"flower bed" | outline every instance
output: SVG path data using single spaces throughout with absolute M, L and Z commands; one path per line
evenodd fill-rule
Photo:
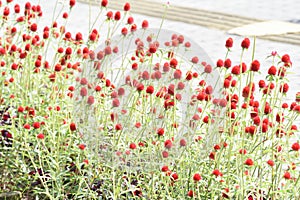
M 75 199 L 85 198 L 98 199 L 131 199 L 135 198 L 154 199 L 172 198 L 177 199 L 195 198 L 200 199 L 296 199 L 300 188 L 299 177 L 299 134 L 295 123 L 300 111 L 299 94 L 294 102 L 284 102 L 289 90 L 287 75 L 292 65 L 289 55 L 273 52 L 268 58 L 272 63 L 265 75 L 261 75 L 260 61 L 254 58 L 255 40 L 243 39 L 241 43 L 241 58 L 239 63 L 231 62 L 230 57 L 234 41 L 229 37 L 225 44 L 227 51 L 225 58 L 212 62 L 205 53 L 196 43 L 180 34 L 161 29 L 149 29 L 149 22 L 145 19 L 139 28 L 130 13 L 130 3 L 125 3 L 123 11 L 109 11 L 105 0 L 101 2 L 99 15 L 104 17 L 100 28 L 90 27 L 87 39 L 80 33 L 70 33 L 66 28 L 69 15 L 76 4 L 75 0 L 69 0 L 57 16 L 63 19 L 62 25 L 53 21 L 46 27 L 39 27 L 39 20 L 43 15 L 41 7 L 28 2 L 22 6 L 7 0 L 1 7 L 1 45 L 0 49 L 1 63 L 1 102 L 0 175 L 0 193 L 20 191 L 24 198 Z M 254 52 L 250 63 L 243 63 L 245 50 Z M 101 34 L 104 27 L 106 35 Z

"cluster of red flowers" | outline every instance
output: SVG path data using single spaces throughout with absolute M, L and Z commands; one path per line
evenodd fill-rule
M 105 180 L 112 180 L 111 173 L 105 174 L 105 170 L 119 174 L 125 174 L 121 182 L 122 193 L 129 190 L 133 196 L 144 197 L 143 184 L 166 177 L 165 182 L 155 185 L 169 191 L 183 189 L 188 197 L 203 197 L 201 192 L 215 193 L 224 198 L 235 198 L 248 183 L 261 181 L 261 174 L 273 175 L 276 166 L 276 178 L 266 184 L 269 190 L 276 194 L 277 188 L 284 189 L 284 183 L 298 184 L 298 161 L 300 146 L 294 135 L 298 131 L 295 121 L 300 111 L 300 95 L 297 93 L 295 102 L 284 102 L 283 98 L 290 90 L 286 77 L 293 64 L 288 53 L 281 56 L 273 51 L 270 57 L 278 60 L 278 66 L 274 61 L 268 69 L 266 76 L 256 83 L 253 77 L 258 75 L 263 65 L 261 61 L 253 59 L 248 65 L 242 61 L 236 64 L 230 58 L 220 59 L 214 64 L 201 60 L 199 55 L 190 56 L 186 64 L 178 53 L 181 48 L 188 52 L 192 44 L 181 34 L 172 34 L 167 41 L 160 41 L 153 34 L 142 34 L 147 38 L 134 38 L 134 52 L 123 56 L 124 50 L 113 39 L 114 33 L 120 33 L 123 40 L 134 37 L 132 33 L 138 31 L 138 27 L 130 13 L 132 4 L 124 3 L 122 11 L 109 11 L 107 0 L 100 1 L 101 11 L 106 11 L 105 20 L 112 27 L 107 38 L 101 36 L 98 29 L 91 27 L 86 38 L 79 32 L 75 34 L 67 31 L 65 26 L 55 21 L 44 27 L 40 27 L 37 20 L 44 15 L 41 6 L 27 2 L 22 9 L 18 3 L 14 4 L 12 13 L 12 0 L 7 0 L 2 12 L 3 32 L 0 42 L 1 74 L 2 91 L 0 97 L 0 126 L 1 130 L 0 147 L 6 150 L 16 148 L 20 151 L 14 158 L 17 162 L 21 155 L 29 155 L 22 164 L 31 170 L 29 175 L 39 175 L 40 179 L 36 182 L 36 177 L 30 176 L 38 191 L 44 190 L 48 183 L 58 180 L 54 173 L 48 173 L 54 169 L 61 172 L 67 190 L 73 190 L 78 183 L 89 181 L 92 171 L 86 171 L 91 164 L 105 163 L 95 176 L 110 176 Z M 134 181 L 129 178 L 130 174 L 126 169 L 135 165 L 143 166 L 144 163 L 151 166 L 151 181 L 146 171 L 138 175 Z M 121 71 L 117 72 L 110 61 L 121 53 L 124 58 Z M 209 77 L 217 70 L 221 84 L 220 92 L 210 82 Z M 76 0 L 69 0 L 68 11 L 60 13 L 63 20 L 67 21 L 71 11 L 76 4 Z M 85 190 L 90 191 L 90 184 L 98 196 L 104 195 L 103 191 L 99 192 L 102 183 L 98 185 L 87 183 Z M 243 52 L 251 47 L 249 38 L 244 38 L 239 45 Z M 227 38 L 225 45 L 228 55 L 233 47 L 233 38 Z M 40 52 L 47 52 L 49 48 L 54 52 L 53 61 Z M 148 20 L 143 20 L 140 27 L 146 33 L 149 26 Z M 24 172 L 20 172 L 14 177 L 18 183 Z M 98 50 L 94 50 L 103 38 L 105 43 Z M 51 155 L 55 158 L 40 162 Z M 105 187 L 111 187 L 111 182 L 107 181 Z M 77 176 L 70 180 L 70 173 Z M 116 75 L 124 75 L 117 81 Z M 105 169 L 105 165 L 114 167 Z M 216 93 L 222 94 L 217 99 Z

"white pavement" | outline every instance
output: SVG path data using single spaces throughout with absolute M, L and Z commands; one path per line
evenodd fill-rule
M 155 1 L 163 3 L 169 2 L 171 4 L 178 5 L 186 7 L 191 7 L 196 8 L 203 9 L 236 15 L 239 15 L 247 17 L 268 20 L 285 20 L 283 21 L 292 20 L 300 20 L 300 15 L 299 11 L 300 9 L 300 5 L 299 0 L 238 0 L 155 0 Z

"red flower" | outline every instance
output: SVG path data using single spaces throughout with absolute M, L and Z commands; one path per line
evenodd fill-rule
M 36 32 L 37 30 L 37 25 L 38 24 L 34 23 L 30 26 L 30 30 L 33 32 Z
M 243 163 L 245 164 L 249 166 L 255 165 L 254 164 L 254 163 L 252 159 L 250 158 L 249 158 Z
M 118 90 L 118 94 L 119 96 L 123 96 L 125 93 L 125 89 L 123 88 L 119 88 Z
M 265 133 L 268 131 L 268 124 L 264 123 L 262 125 L 262 132 Z
M 98 85 L 95 87 L 95 91 L 97 92 L 101 91 L 102 88 Z
M 180 146 L 182 146 L 182 147 L 186 146 L 187 143 L 185 139 L 181 139 L 180 142 Z
M 15 13 L 19 13 L 20 11 L 20 5 L 18 4 L 17 3 L 14 7 L 14 9 Z
M 231 66 L 231 60 L 229 58 L 225 60 L 224 65 L 225 68 L 230 68 Z
M 233 39 L 231 37 L 227 39 L 226 42 L 225 47 L 229 49 L 230 48 L 233 46 Z
M 216 177 L 220 176 L 224 176 L 223 175 L 220 171 L 221 170 L 216 169 L 214 170 L 213 170 L 212 174 L 216 176 Z
M 70 125 L 70 129 L 71 131 L 75 131 L 77 128 L 76 129 L 76 124 L 75 123 L 71 123 Z
M 239 75 L 241 70 L 240 71 L 240 66 L 237 65 L 233 67 L 231 73 L 237 75 Z
M 141 123 L 140 122 L 136 122 L 135 126 L 136 128 L 140 128 L 141 127 Z
M 194 174 L 193 179 L 194 181 L 199 182 L 202 178 L 200 174 L 199 173 L 195 173 L 197 174 Z
M 75 5 L 76 1 L 74 0 L 70 0 L 69 4 L 71 8 L 72 7 Z
M 131 143 L 129 146 L 130 149 L 136 149 L 136 144 L 135 143 Z
M 94 96 L 89 96 L 87 102 L 90 106 L 91 105 L 94 104 L 95 101 Z
M 128 34 L 128 30 L 125 26 L 124 29 L 123 27 L 121 31 L 122 35 L 126 36 Z
M 211 65 L 206 65 L 204 68 L 204 72 L 207 73 L 211 73 L 212 72 L 212 68 Z
M 114 16 L 114 19 L 117 21 L 121 19 L 121 13 L 118 11 L 117 11 Z
M 192 58 L 191 61 L 192 63 L 197 64 L 199 62 L 199 58 L 196 56 Z
M 182 75 L 182 74 L 181 70 L 177 69 L 176 69 L 174 73 L 174 78 L 176 79 L 180 79 Z
M 189 190 L 187 194 L 187 196 L 192 197 L 196 194 L 192 191 L 194 190 Z
M 80 91 L 80 94 L 82 97 L 87 96 L 87 89 L 84 87 L 82 87 Z
M 281 61 L 285 63 L 291 62 L 290 61 L 290 56 L 287 54 L 286 54 L 282 56 Z
M 178 174 L 176 173 L 172 173 L 171 176 L 170 176 L 173 181 L 179 180 L 178 179 Z
M 37 136 L 38 139 L 44 139 L 44 137 L 45 137 L 43 133 L 39 133 Z
M 18 112 L 23 112 L 25 109 L 21 106 L 18 107 Z
M 267 85 L 266 84 L 264 80 L 260 80 L 258 84 L 259 86 L 259 88 L 263 88 Z
M 5 7 L 3 11 L 3 15 L 6 16 L 8 16 L 10 12 L 9 7 Z
M 170 66 L 174 68 L 176 68 L 178 64 L 178 61 L 174 58 L 173 57 L 170 61 Z
M 166 165 L 162 167 L 161 170 L 163 172 L 165 172 L 169 171 L 168 165 L 167 167 Z
M 129 24 L 133 24 L 134 20 L 133 17 L 128 17 L 127 22 Z
M 248 49 L 250 45 L 250 41 L 249 38 L 246 38 L 242 41 L 241 46 L 242 48 L 247 49 Z
M 267 163 L 269 166 L 273 167 L 275 164 L 273 160 L 268 160 Z
M 179 82 L 177 86 L 177 89 L 180 90 L 184 89 L 185 85 L 183 82 Z
M 130 9 L 130 5 L 127 1 L 124 6 L 124 11 L 129 11 Z
M 185 45 L 186 49 L 187 48 L 191 47 L 191 43 L 190 42 L 186 42 Z
M 68 13 L 64 12 L 63 14 L 63 18 L 66 19 L 68 18 Z
M 122 130 L 122 125 L 121 124 L 117 124 L 116 123 L 115 128 L 117 131 Z
M 285 172 L 284 174 L 284 178 L 287 179 L 291 179 L 291 174 L 289 172 Z
M 297 142 L 293 144 L 291 148 L 295 151 L 299 151 L 300 147 L 299 143 Z
M 147 93 L 152 94 L 153 94 L 154 90 L 154 87 L 152 86 L 148 86 L 146 90 Z
M 106 7 L 108 4 L 108 0 L 102 0 L 101 5 L 102 7 Z
M 243 62 L 241 65 L 242 69 L 242 73 L 245 73 L 247 70 L 247 65 Z
M 280 88 L 280 92 L 285 93 L 287 93 L 289 88 L 289 85 L 286 83 L 285 83 L 281 85 Z
M 40 123 L 38 122 L 34 122 L 33 125 L 34 128 L 36 129 L 40 128 Z
M 216 152 L 211 152 L 209 156 L 210 159 L 214 160 L 215 158 L 215 156 Z
M 171 139 L 170 141 L 169 139 L 165 141 L 164 144 L 165 148 L 170 149 L 172 146 L 173 145 Z
M 260 69 L 260 65 L 259 61 L 255 60 L 251 63 L 250 71 L 251 69 L 251 71 L 255 71 L 255 72 L 259 70 Z
M 213 87 L 210 85 L 205 88 L 205 93 L 208 94 L 212 94 L 213 92 Z
M 86 147 L 86 145 L 82 144 L 80 144 L 78 145 L 79 149 L 84 150 Z
M 268 74 L 271 75 L 276 75 L 277 70 L 275 66 L 271 66 L 268 71 Z
M 138 83 L 136 87 L 138 91 L 140 91 L 144 90 L 144 85 L 142 83 Z
M 162 151 L 162 154 L 163 158 L 167 158 L 169 155 L 170 154 L 166 151 Z
M 162 128 L 158 128 L 157 133 L 159 136 L 160 136 L 164 135 L 164 129 Z
M 28 124 L 26 124 L 23 126 L 24 128 L 29 130 L 30 129 L 30 125 Z
M 223 67 L 224 65 L 224 61 L 221 59 L 218 60 L 216 65 L 218 66 L 216 67 Z
M 113 107 L 119 107 L 120 103 L 119 99 L 118 98 L 114 98 L 116 99 L 113 99 L 112 104 Z
M 214 150 L 220 150 L 221 149 L 220 145 L 216 144 L 214 147 Z

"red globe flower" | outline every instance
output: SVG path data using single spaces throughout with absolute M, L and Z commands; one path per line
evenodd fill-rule
M 29 124 L 25 124 L 23 127 L 28 130 L 30 129 L 30 125 Z
M 196 194 L 192 191 L 194 190 L 189 190 L 187 194 L 187 196 L 192 197 Z
M 185 139 L 181 139 L 180 142 L 180 146 L 184 147 L 185 145 L 186 147 L 187 143 Z
M 86 147 L 86 145 L 82 144 L 80 144 L 78 145 L 79 149 L 84 150 Z
M 300 147 L 299 143 L 297 142 L 293 144 L 291 148 L 295 151 L 299 151 Z
M 170 141 L 169 139 L 165 141 L 164 144 L 165 148 L 169 149 L 172 148 L 172 144 L 173 146 L 171 139 Z
M 130 149 L 136 149 L 136 144 L 135 143 L 131 143 L 129 146 Z
M 273 160 L 268 160 L 267 163 L 269 166 L 273 167 L 275 164 Z
M 123 129 L 122 124 L 116 124 L 115 127 L 116 130 L 119 131 Z
M 251 158 L 247 158 L 249 159 L 245 159 L 247 160 L 243 163 L 249 166 L 255 165 L 254 164 L 254 163 L 252 159 Z
M 287 179 L 291 179 L 291 174 L 289 172 L 285 172 L 284 174 L 284 178 Z
M 113 99 L 112 104 L 113 107 L 119 107 L 120 106 L 120 102 L 118 98 L 114 98 L 116 99 Z
M 165 172 L 169 171 L 168 165 L 167 167 L 166 165 L 162 167 L 161 170 L 163 172 Z
M 237 65 L 233 67 L 231 73 L 237 75 L 239 75 L 241 70 L 240 71 L 240 66 Z
M 271 66 L 268 71 L 268 74 L 271 75 L 276 75 L 277 70 L 275 66 Z
M 36 129 L 40 128 L 40 123 L 38 122 L 34 122 L 33 125 L 34 128 Z
M 77 128 L 76 129 L 76 124 L 75 123 L 71 123 L 70 125 L 70 129 L 71 131 L 75 131 Z
M 167 158 L 169 155 L 170 154 L 166 151 L 162 151 L 162 154 L 163 158 Z
M 114 16 L 114 19 L 117 21 L 121 19 L 121 13 L 118 11 L 117 11 Z
M 45 137 L 43 133 L 39 133 L 37 136 L 38 139 L 44 139 L 44 137 Z
M 71 8 L 72 7 L 76 4 L 76 1 L 74 0 L 70 0 L 69 4 Z
M 91 105 L 94 104 L 95 101 L 94 96 L 89 96 L 87 102 L 90 106 Z
M 226 68 L 230 68 L 232 63 L 230 59 L 228 58 L 227 58 L 224 63 L 224 67 Z
M 123 8 L 125 12 L 126 11 L 129 11 L 130 9 L 130 3 L 126 2 Z
M 149 86 L 146 88 L 146 92 L 150 94 L 153 94 L 154 90 L 154 87 L 153 86 Z
M 142 23 L 142 27 L 143 29 L 147 29 L 149 26 L 149 24 L 147 20 L 144 20 Z
M 164 135 L 164 129 L 162 128 L 158 128 L 157 130 L 157 134 L 160 136 Z
M 173 181 L 179 180 L 178 179 L 178 174 L 174 172 L 175 173 L 170 174 L 172 175 L 170 176 Z
M 242 41 L 241 46 L 242 48 L 247 49 L 248 49 L 250 45 L 250 41 L 249 38 L 246 38 Z
M 233 39 L 231 37 L 227 39 L 226 42 L 225 47 L 229 49 L 230 48 L 233 46 Z
M 193 180 L 197 182 L 199 182 L 202 178 L 200 174 L 199 173 L 195 173 L 193 177 Z
M 108 4 L 108 0 L 102 0 L 101 5 L 102 7 L 106 7 Z
M 254 60 L 251 64 L 250 70 L 253 71 L 257 72 L 260 68 L 260 62 L 258 60 Z
M 216 176 L 216 177 L 220 176 L 224 176 L 223 175 L 220 171 L 221 170 L 216 169 L 214 170 L 213 170 L 212 174 Z

